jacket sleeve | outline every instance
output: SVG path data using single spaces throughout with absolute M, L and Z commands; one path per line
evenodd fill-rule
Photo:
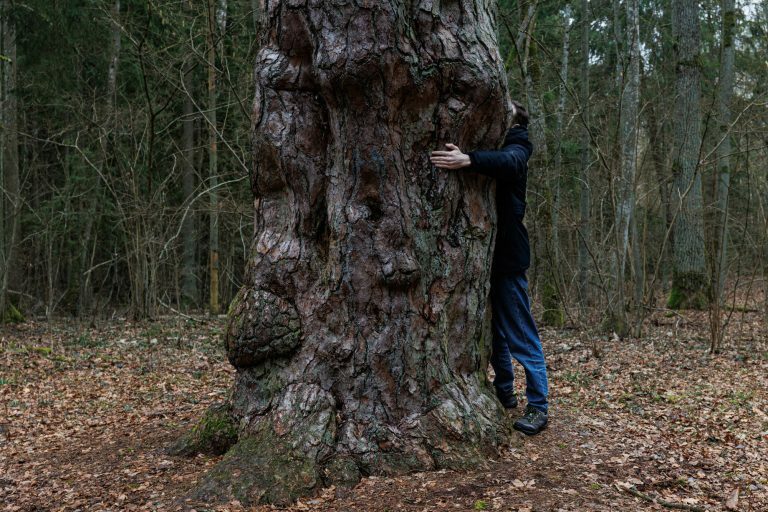
M 503 181 L 516 181 L 524 177 L 527 172 L 527 162 L 530 156 L 530 152 L 524 145 L 512 143 L 499 150 L 483 150 L 471 151 L 467 153 L 470 159 L 471 165 L 464 170 L 466 171 L 473 171 Z

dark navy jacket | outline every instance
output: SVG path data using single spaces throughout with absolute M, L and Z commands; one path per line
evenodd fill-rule
M 480 150 L 467 152 L 472 165 L 463 170 L 477 172 L 496 179 L 496 197 L 498 225 L 492 268 L 492 273 L 518 273 L 526 271 L 530 264 L 530 250 L 528 233 L 523 223 L 526 205 L 527 163 L 534 149 L 528 138 L 528 131 L 526 127 L 516 126 L 507 130 L 502 150 Z

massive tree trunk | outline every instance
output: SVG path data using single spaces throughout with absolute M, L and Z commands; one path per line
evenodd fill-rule
M 232 400 L 224 409 L 238 440 L 192 494 L 202 500 L 238 498 L 241 502 L 285 502 L 329 484 L 352 485 L 363 475 L 476 466 L 509 441 L 510 428 L 486 378 L 489 347 L 489 275 L 496 221 L 493 181 L 471 172 L 438 170 L 429 164 L 429 152 L 451 141 L 463 149 L 497 147 L 503 138 L 511 107 L 494 29 L 495 3 L 486 0 L 433 6 L 431 2 L 352 3 L 280 2 L 265 5 L 266 43 L 259 54 L 253 117 L 255 232 L 244 285 L 230 306 L 226 343 L 229 360 L 238 369 Z
M 673 5 L 673 23 L 676 45 L 676 71 L 675 144 L 676 150 L 673 165 L 675 177 L 672 202 L 676 209 L 674 241 L 674 261 L 673 282 L 668 304 L 672 308 L 692 308 L 701 309 L 705 306 L 707 284 L 704 249 L 703 202 L 699 158 L 701 142 L 701 112 L 700 99 L 701 81 L 699 9 L 696 0 L 674 0 Z

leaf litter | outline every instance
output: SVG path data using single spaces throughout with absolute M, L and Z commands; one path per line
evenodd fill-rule
M 366 477 L 352 489 L 328 487 L 284 510 L 392 511 L 479 510 L 527 511 L 704 510 L 768 511 L 768 335 L 758 313 L 745 313 L 721 355 L 709 356 L 706 313 L 686 313 L 682 321 L 659 312 L 652 317 L 642 339 L 621 340 L 570 330 L 540 329 L 548 360 L 551 396 L 550 427 L 536 437 L 524 437 L 480 469 L 461 472 L 442 470 L 395 477 Z M 226 358 L 221 339 L 225 320 L 220 318 L 193 323 L 165 317 L 152 323 L 124 323 L 83 330 L 61 321 L 52 325 L 33 321 L 0 329 L 0 469 L 0 511 L 191 510 L 180 499 L 222 456 L 173 457 L 163 449 L 194 423 L 208 406 L 228 398 L 235 371 Z M 276 510 L 275 506 L 246 507 L 234 501 L 210 506 L 215 511 Z M 524 396 L 523 370 L 517 366 L 517 394 Z

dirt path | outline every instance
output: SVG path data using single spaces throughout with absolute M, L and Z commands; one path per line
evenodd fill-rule
M 768 507 L 768 345 L 765 326 L 746 316 L 726 353 L 713 358 L 707 354 L 702 318 L 691 316 L 683 320 L 661 316 L 643 340 L 616 341 L 586 337 L 573 332 L 542 332 L 550 368 L 552 398 L 550 427 L 537 437 L 521 437 L 521 445 L 472 472 L 437 471 L 394 478 L 366 478 L 353 489 L 326 489 L 322 496 L 297 502 L 290 510 L 389 511 L 475 510 L 540 511 L 671 510 L 633 494 L 627 489 L 693 510 L 725 510 L 729 497 L 734 510 L 767 511 Z M 0 331 L 0 414 L 0 511 L 184 510 L 177 500 L 220 458 L 200 456 L 192 458 L 166 456 L 162 450 L 211 404 L 226 397 L 234 372 L 220 347 L 221 322 L 192 327 L 169 320 L 149 325 L 127 325 L 101 330 L 79 331 L 67 326 L 30 323 Z M 245 510 L 235 503 L 208 510 Z M 249 510 L 275 510 L 270 507 L 256 507 Z

